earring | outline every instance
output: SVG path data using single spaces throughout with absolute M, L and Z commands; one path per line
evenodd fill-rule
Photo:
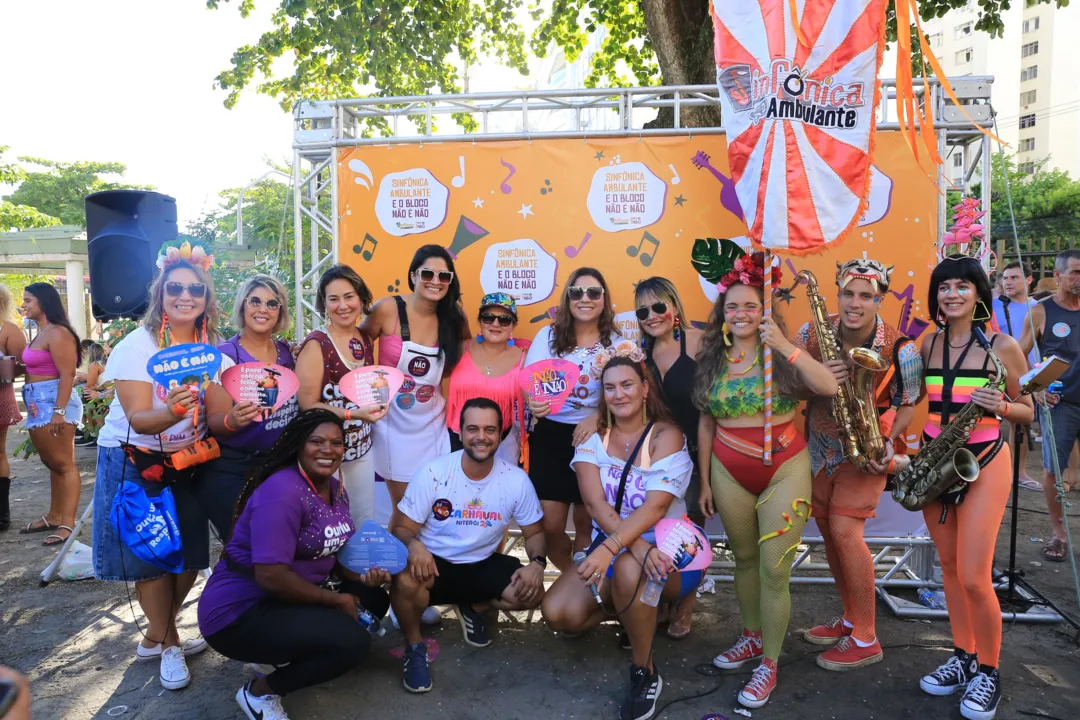
M 984 302 L 980 300 L 976 304 L 973 310 L 972 319 L 973 322 L 984 322 L 990 320 L 991 316 L 989 310 Z M 982 312 L 980 316 L 980 308 Z
M 481 333 L 476 336 L 475 341 L 478 343 L 483 343 L 485 339 L 484 340 L 484 336 Z
M 947 319 L 944 314 L 943 310 L 939 309 L 936 318 L 939 325 L 943 326 L 947 324 Z
M 681 320 L 677 315 L 674 320 L 674 339 L 679 340 L 681 336 L 680 329 L 681 324 Z
M 732 343 L 729 333 L 729 329 L 725 320 L 722 325 L 722 333 L 724 344 L 729 347 L 733 344 Z
M 643 424 L 647 424 L 646 404 L 645 399 L 643 399 L 642 410 L 642 418 Z
M 512 336 L 507 342 L 507 347 L 511 347 L 515 346 L 515 340 Z

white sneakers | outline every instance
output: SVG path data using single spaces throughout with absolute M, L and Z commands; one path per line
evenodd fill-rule
M 236 695 L 236 700 L 246 715 L 251 720 L 290 720 L 281 704 L 281 696 L 269 694 L 259 697 L 254 696 L 249 692 L 250 682 L 240 688 Z
M 434 606 L 430 606 L 423 611 L 421 618 L 421 624 L 426 625 L 435 625 L 440 623 L 443 618 L 442 614 L 438 607 Z M 400 626 L 396 614 L 390 608 L 389 615 L 394 628 L 400 630 Z
M 201 637 L 198 637 L 182 641 L 181 646 L 184 657 L 189 657 L 203 652 L 208 646 L 205 640 Z M 143 647 L 140 642 L 137 646 L 136 661 L 147 661 L 160 659 L 162 652 L 162 647 L 160 643 L 150 648 Z
M 160 669 L 160 682 L 163 687 L 170 690 L 177 690 L 187 687 L 190 683 L 191 677 L 186 664 L 184 653 L 180 647 L 174 646 L 168 648 L 161 652 Z

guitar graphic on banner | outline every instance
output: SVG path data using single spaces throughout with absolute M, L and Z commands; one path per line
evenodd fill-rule
M 721 184 L 722 188 L 720 195 L 720 201 L 723 207 L 736 216 L 740 221 L 744 221 L 744 217 L 733 180 L 712 166 L 710 162 L 710 156 L 702 151 L 697 151 L 691 160 L 694 166 L 699 169 L 708 169 Z

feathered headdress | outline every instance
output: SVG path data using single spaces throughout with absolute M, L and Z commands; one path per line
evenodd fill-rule
M 943 235 L 938 249 L 937 258 L 939 263 L 945 260 L 971 257 L 982 263 L 989 257 L 991 266 L 987 272 L 993 273 L 996 265 L 994 254 L 984 237 L 984 226 L 979 222 L 986 212 L 980 209 L 980 199 L 969 197 L 964 199 L 954 207 L 953 226 Z
M 604 368 L 614 357 L 626 357 L 637 363 L 644 363 L 645 355 L 641 348 L 629 340 L 622 340 L 607 348 L 602 348 L 594 355 L 593 364 L 590 370 L 590 375 L 597 380 L 601 380 Z
M 208 272 L 214 264 L 214 258 L 212 254 L 208 254 L 202 247 L 197 245 L 193 247 L 186 241 L 179 247 L 167 247 L 157 260 L 157 267 L 163 271 L 170 266 L 182 261 L 186 262 L 193 266 L 197 266 Z
M 748 253 L 734 241 L 727 239 L 706 238 L 695 240 L 691 254 L 691 262 L 696 271 L 707 281 L 715 284 L 720 293 L 725 293 L 735 284 L 743 284 L 755 287 L 764 287 L 764 253 L 759 251 Z M 780 284 L 782 274 L 779 267 L 773 265 L 771 275 L 771 291 Z

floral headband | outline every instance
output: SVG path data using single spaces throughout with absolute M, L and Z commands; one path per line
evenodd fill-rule
M 748 253 L 734 241 L 727 239 L 706 238 L 695 240 L 691 254 L 691 264 L 705 280 L 715 284 L 720 293 L 726 293 L 734 284 L 743 284 L 754 287 L 764 287 L 764 252 Z M 771 270 L 771 289 L 775 289 L 781 281 L 782 274 L 779 267 L 773 266 Z
M 214 264 L 214 255 L 206 253 L 201 246 L 192 247 L 186 240 L 180 247 L 167 247 L 157 260 L 157 267 L 162 271 L 175 264 L 182 261 L 194 266 L 200 267 L 207 273 Z
M 590 370 L 590 375 L 596 380 L 601 380 L 605 366 L 616 357 L 626 357 L 636 363 L 644 363 L 645 355 L 641 348 L 629 340 L 621 340 L 609 348 L 603 348 L 594 355 L 593 364 Z

